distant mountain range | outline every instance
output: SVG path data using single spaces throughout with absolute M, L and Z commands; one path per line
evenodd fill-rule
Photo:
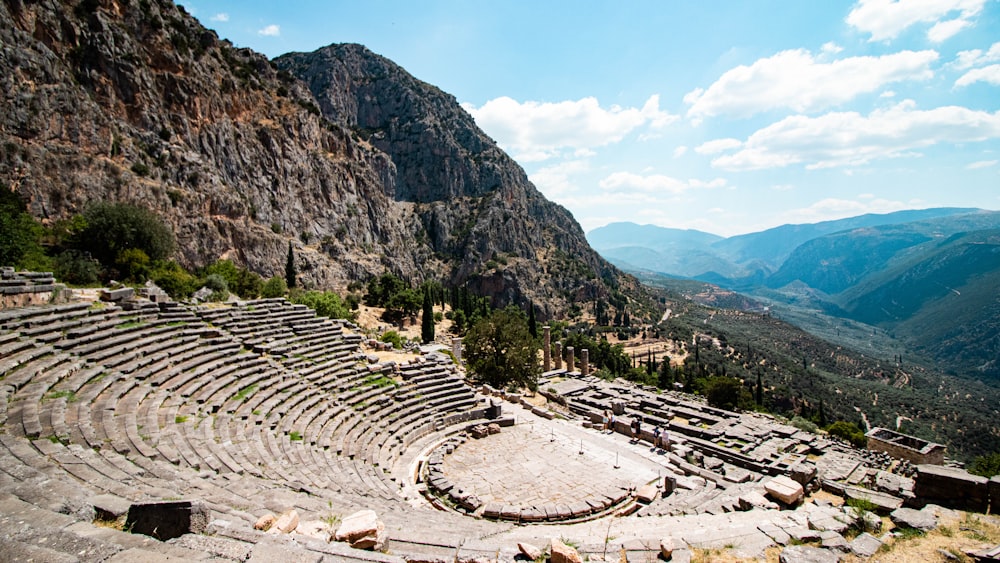
M 708 233 L 618 222 L 588 233 L 590 244 L 612 263 L 647 278 L 656 275 L 695 279 L 751 295 L 877 326 L 892 333 L 914 349 L 944 364 L 946 369 L 1000 379 L 1000 212 L 961 208 L 937 208 L 858 217 L 812 224 L 783 226 L 756 233 L 724 238 Z

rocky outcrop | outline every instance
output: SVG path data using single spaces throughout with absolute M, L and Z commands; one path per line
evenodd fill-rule
M 497 304 L 535 300 L 544 315 L 554 315 L 575 300 L 587 300 L 623 283 L 635 287 L 589 248 L 579 227 L 566 210 L 546 200 L 527 180 L 524 172 L 479 130 L 453 97 L 417 80 L 392 63 L 356 45 L 333 46 L 309 55 L 290 55 L 273 62 L 252 51 L 233 47 L 168 0 L 121 2 L 117 0 L 5 0 L 0 5 L 0 86 L 5 102 L 0 117 L 0 181 L 27 196 L 31 213 L 46 221 L 69 217 L 92 201 L 127 201 L 149 207 L 170 223 L 178 239 L 179 261 L 190 267 L 227 257 L 267 277 L 282 272 L 289 239 L 295 244 L 300 276 L 306 286 L 333 288 L 389 270 L 414 281 L 431 278 L 450 283 L 469 283 L 471 289 L 496 297 Z M 290 72 L 310 80 L 308 87 Z
M 334 44 L 311 53 L 292 53 L 276 58 L 274 64 L 307 82 L 325 116 L 389 155 L 397 173 L 394 196 L 397 201 L 410 203 L 429 247 L 450 266 L 449 282 L 456 284 L 470 283 L 477 292 L 496 297 L 501 302 L 519 302 L 528 297 L 542 304 L 592 299 L 617 284 L 622 276 L 587 245 L 582 230 L 566 209 L 545 199 L 528 180 L 525 172 L 484 133 L 453 97 L 413 77 L 399 66 L 358 44 Z

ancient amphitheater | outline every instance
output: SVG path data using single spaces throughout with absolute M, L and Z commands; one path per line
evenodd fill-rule
M 945 508 L 899 509 L 948 497 L 947 487 L 971 487 L 983 495 L 963 493 L 963 508 L 986 510 L 994 485 L 942 468 L 893 463 L 887 455 L 853 449 L 762 417 L 716 410 L 679 395 L 608 383 L 562 368 L 545 373 L 541 386 L 558 411 L 533 406 L 519 396 L 470 386 L 448 356 L 430 353 L 403 363 L 380 361 L 369 353 L 365 339 L 342 322 L 317 317 L 310 309 L 277 299 L 202 306 L 135 298 L 127 291 L 105 293 L 106 301 L 20 306 L 0 311 L 0 559 L 47 561 L 147 561 L 190 560 L 249 561 L 484 561 L 524 559 L 517 545 L 569 544 L 585 559 L 644 561 L 663 557 L 661 548 L 673 546 L 672 561 L 688 561 L 696 549 L 725 549 L 740 557 L 763 557 L 767 549 L 783 547 L 789 558 L 806 550 L 834 557 L 847 553 L 870 556 L 882 543 L 881 519 L 840 506 L 842 498 L 866 498 L 881 513 L 934 521 Z M 355 549 L 332 538 L 357 512 L 372 510 L 383 527 L 381 551 Z M 1 285 L 10 296 L 41 295 L 52 289 L 50 278 L 7 272 Z M 658 423 L 669 429 L 670 445 L 653 449 L 651 429 Z M 619 413 L 614 433 L 597 428 L 605 408 Z M 645 420 L 642 440 L 629 439 L 629 422 L 639 415 Z M 255 529 L 270 513 L 280 518 L 268 531 Z M 107 523 L 125 519 L 130 533 Z M 142 518 L 152 510 L 153 527 Z

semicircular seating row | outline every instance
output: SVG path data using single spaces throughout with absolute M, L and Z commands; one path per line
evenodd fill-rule
M 106 492 L 131 501 L 199 496 L 217 511 L 252 523 L 263 506 L 293 505 L 318 514 L 335 504 L 341 512 L 374 507 L 413 523 L 412 508 L 399 494 L 401 478 L 388 472 L 415 440 L 482 413 L 475 392 L 453 373 L 452 363 L 432 360 L 403 365 L 369 364 L 359 346 L 361 336 L 345 332 L 341 322 L 317 317 L 312 310 L 277 298 L 213 307 L 142 303 L 132 308 L 84 303 L 0 311 L 0 448 L 0 491 L 30 480 L 50 480 L 46 502 L 54 506 Z M 469 533 L 446 517 L 442 529 Z

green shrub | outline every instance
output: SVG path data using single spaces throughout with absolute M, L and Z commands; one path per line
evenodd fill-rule
M 304 292 L 293 292 L 289 299 L 294 303 L 306 305 L 316 311 L 316 315 L 338 319 L 345 319 L 353 321 L 356 317 L 356 313 L 351 311 L 350 309 L 337 293 L 328 291 L 308 291 Z
M 157 215 L 147 209 L 127 204 L 101 202 L 90 206 L 83 213 L 83 227 L 73 236 L 73 247 L 83 252 L 88 252 L 106 268 L 118 268 L 117 260 L 123 251 L 130 249 L 139 249 L 152 261 L 165 260 L 174 249 L 174 239 L 172 231 Z M 118 272 L 105 272 L 114 277 Z
M 166 292 L 174 299 L 185 299 L 189 298 L 197 288 L 197 279 L 174 261 L 158 262 L 152 270 L 150 277 L 156 285 Z
M 818 431 L 818 428 L 816 424 L 800 416 L 794 416 L 790 422 L 792 426 L 801 430 L 814 433 Z
M 265 298 L 274 298 L 283 297 L 288 291 L 287 285 L 283 277 L 277 276 L 272 277 L 263 284 L 261 291 L 261 296 Z
M 383 342 L 391 343 L 395 349 L 401 349 L 403 345 L 403 340 L 399 333 L 391 330 L 384 333 L 379 339 Z

